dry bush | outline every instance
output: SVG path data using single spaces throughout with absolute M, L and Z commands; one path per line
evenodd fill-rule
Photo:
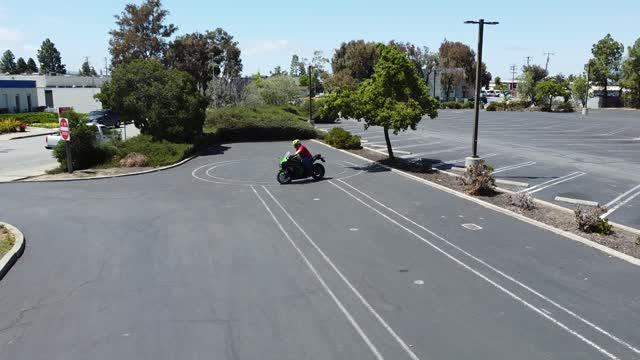
M 606 213 L 607 209 L 603 207 L 579 207 L 574 211 L 576 220 L 579 230 L 588 233 L 597 233 L 599 234 L 608 235 L 612 233 L 612 225 L 610 225 L 607 219 L 599 218 L 602 214 Z
M 459 179 L 467 192 L 472 195 L 490 195 L 494 193 L 495 179 L 492 174 L 494 168 L 486 164 L 484 160 L 482 160 L 476 165 L 468 167 L 464 175 Z
M 536 208 L 536 205 L 534 200 L 529 194 L 525 193 L 516 193 L 508 195 L 508 201 L 509 205 L 525 210 L 532 210 Z
M 148 158 L 144 155 L 136 152 L 128 154 L 124 159 L 120 160 L 120 166 L 123 167 L 144 167 L 148 166 L 149 162 Z

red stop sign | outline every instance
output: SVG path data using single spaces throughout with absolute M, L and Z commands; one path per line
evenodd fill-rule
M 60 118 L 59 121 L 59 127 L 61 138 L 65 141 L 70 141 L 70 131 L 68 121 L 66 118 Z

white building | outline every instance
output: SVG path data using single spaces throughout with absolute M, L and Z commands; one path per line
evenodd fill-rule
M 10 113 L 31 111 L 36 105 L 38 101 L 36 86 L 36 82 L 27 80 L 0 80 L 0 113 Z
M 100 92 L 100 86 L 111 78 L 107 77 L 87 77 L 72 75 L 0 75 L 0 81 L 34 81 L 37 95 L 32 96 L 31 104 L 28 108 L 31 112 L 34 108 L 41 107 L 45 107 L 49 109 L 53 109 L 59 107 L 72 107 L 77 111 L 83 113 L 98 109 L 102 109 L 102 104 L 98 101 L 94 99 L 94 95 Z M 0 93 L 0 108 L 3 108 L 2 103 L 2 93 Z M 20 111 L 26 111 L 26 105 L 24 105 Z
M 461 101 L 472 98 L 474 97 L 473 90 L 473 86 L 468 86 L 466 79 L 464 79 L 464 73 L 463 69 L 442 69 L 438 68 L 431 71 L 427 76 L 427 84 L 430 88 L 429 95 L 434 96 L 441 101 Z M 459 81 L 453 81 L 453 85 L 448 95 L 446 92 L 446 88 L 442 85 L 442 79 L 444 74 L 453 74 Z

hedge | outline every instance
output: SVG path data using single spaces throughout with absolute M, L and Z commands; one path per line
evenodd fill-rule
M 0 120 L 11 118 L 24 122 L 28 124 L 35 123 L 58 123 L 58 116 L 56 113 L 44 112 L 35 112 L 33 113 L 27 113 L 5 114 L 0 114 Z
M 252 107 L 234 106 L 212 109 L 208 109 L 205 124 L 206 132 L 215 133 L 218 139 L 226 142 L 249 141 L 270 141 L 314 138 L 318 137 L 317 131 L 308 123 L 308 119 L 302 115 L 302 108 L 291 105 L 285 106 L 272 106 Z

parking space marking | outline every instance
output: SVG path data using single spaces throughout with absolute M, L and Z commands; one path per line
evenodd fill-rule
M 351 313 L 346 308 L 327 284 L 323 278 L 316 269 L 305 254 L 292 238 L 286 230 L 262 197 L 255 188 L 253 185 L 251 188 L 283 234 L 294 248 L 307 266 L 311 271 L 319 282 L 354 328 L 378 360 L 383 360 L 384 358 L 361 327 L 356 321 Z M 267 193 L 294 223 L 303 234 L 310 240 L 304 231 L 299 226 L 289 215 L 280 204 L 263 185 L 264 189 Z M 338 273 L 348 285 L 351 285 L 344 277 L 341 272 Z M 334 264 L 325 256 L 325 259 L 332 265 Z M 354 292 L 357 292 L 352 285 L 351 288 Z M 334 270 L 337 270 L 334 265 Z
M 519 193 L 526 192 L 524 193 L 532 194 L 567 181 L 569 181 L 585 175 L 587 174 L 583 172 L 573 172 L 573 173 L 554 179 L 539 184 L 527 189 L 524 189 L 518 192 Z
M 427 152 L 412 154 L 409 156 L 404 156 L 401 158 L 411 158 L 418 157 L 426 155 L 430 155 L 442 153 L 457 151 L 459 150 L 468 149 L 468 146 L 464 146 L 460 147 L 456 147 L 447 149 L 438 150 Z
M 571 198 L 556 196 L 555 201 L 563 202 L 580 205 L 594 206 L 595 207 L 599 206 L 598 202 L 579 199 L 575 199 Z
M 418 143 L 409 145 L 397 146 L 394 147 L 394 151 L 396 149 L 400 149 L 413 147 L 428 146 L 436 145 L 445 142 L 443 141 L 436 141 L 438 142 L 426 143 Z
M 517 169 L 524 167 L 531 166 L 536 164 L 536 162 L 529 161 L 524 163 L 516 164 L 496 169 L 493 172 L 493 174 L 495 174 L 510 170 Z
M 627 130 L 627 128 L 623 128 L 623 129 L 616 130 L 609 133 L 603 134 L 598 135 L 600 136 L 609 136 L 617 134 L 623 132 Z
M 600 216 L 600 218 L 604 219 L 624 205 L 640 195 L 640 185 L 637 186 L 622 194 L 604 206 L 610 210 Z M 625 199 L 629 194 L 630 196 Z M 634 191 L 638 191 L 635 194 Z
M 444 161 L 440 163 L 434 164 L 433 167 L 442 167 L 448 165 L 453 165 L 457 163 L 463 162 L 467 159 L 466 158 L 462 158 L 460 159 L 450 160 Z M 480 158 L 485 159 L 496 156 L 499 154 L 492 153 L 490 154 L 480 156 L 482 157 Z

